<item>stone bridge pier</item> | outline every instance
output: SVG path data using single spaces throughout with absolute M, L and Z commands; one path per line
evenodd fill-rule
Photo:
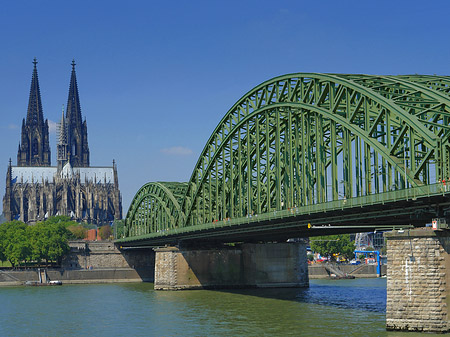
M 419 228 L 421 229 L 402 230 L 386 233 L 388 261 L 387 276 L 387 292 L 386 325 L 387 330 L 400 330 L 444 333 L 450 331 L 449 318 L 448 312 L 450 303 L 450 230 L 439 230 L 435 231 L 430 228 Z
M 155 274 L 154 289 L 159 290 L 171 290 L 209 288 L 235 288 L 258 287 L 308 287 L 309 283 L 306 250 L 306 244 L 302 242 L 287 243 L 245 244 L 235 247 L 223 247 L 203 249 L 169 247 L 155 249 Z

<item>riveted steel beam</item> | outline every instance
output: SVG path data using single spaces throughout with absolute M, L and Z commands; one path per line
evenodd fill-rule
M 156 183 L 142 187 L 134 198 L 126 219 L 130 234 L 200 225 L 204 223 L 220 223 L 222 227 L 237 218 L 249 218 L 319 204 L 386 193 L 410 186 L 419 186 L 437 182 L 450 174 L 450 122 L 450 81 L 448 77 L 414 75 L 402 76 L 348 75 L 299 73 L 281 76 L 265 82 L 245 94 L 225 115 L 212 134 L 199 158 L 189 182 L 184 184 Z M 157 216 L 148 212 L 161 212 L 165 215 Z

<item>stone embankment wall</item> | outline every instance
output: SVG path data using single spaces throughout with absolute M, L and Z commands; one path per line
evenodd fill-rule
M 450 332 L 450 326 L 448 320 L 448 310 L 450 303 L 449 289 L 450 281 L 450 233 L 446 231 L 435 231 L 428 229 L 421 229 L 386 232 L 388 261 L 387 284 L 386 329 L 391 330 L 400 330 L 434 332 Z
M 351 265 L 339 264 L 334 266 L 339 269 L 343 272 L 356 277 L 357 278 L 373 278 L 378 277 L 376 265 L 367 265 L 363 264 L 359 265 Z M 308 265 L 309 275 L 309 279 L 322 279 L 330 277 L 329 273 L 326 269 L 323 264 Z M 381 276 L 386 275 L 387 271 L 387 265 L 381 265 Z
M 57 280 L 61 281 L 65 284 L 102 283 L 110 283 L 133 282 L 152 281 L 154 276 L 150 273 L 139 273 L 135 270 L 131 268 L 112 268 L 114 269 L 84 270 L 47 269 L 47 276 L 49 281 L 53 281 Z M 28 270 L 0 270 L 0 286 L 13 286 L 22 285 L 27 281 L 39 281 L 39 275 L 37 269 L 32 269 Z
M 136 249 L 120 250 L 110 241 L 91 242 L 87 241 L 72 241 L 69 243 L 71 250 L 67 257 L 63 261 L 62 267 L 66 269 L 88 269 L 111 268 L 153 268 L 154 264 L 154 253 L 152 249 Z
M 155 278 L 155 289 L 168 290 L 206 288 L 255 287 L 303 287 L 308 286 L 308 272 L 306 256 L 306 245 L 302 243 L 285 243 L 283 244 L 244 244 L 239 247 L 210 249 L 180 249 L 173 247 L 161 248 L 156 251 Z
M 154 270 L 155 254 L 152 249 L 140 249 L 120 250 L 110 241 L 93 242 L 85 241 L 71 241 L 69 245 L 71 249 L 69 254 L 63 261 L 61 268 L 48 270 L 47 275 L 50 280 L 60 280 L 64 283 L 99 283 L 122 282 L 143 282 L 141 281 L 153 282 L 154 278 Z M 14 271 L 6 269 L 0 271 L 0 286 L 5 285 L 20 285 L 27 281 L 39 281 L 39 276 L 37 270 L 32 269 L 28 270 Z

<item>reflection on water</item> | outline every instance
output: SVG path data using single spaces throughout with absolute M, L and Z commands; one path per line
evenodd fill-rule
M 256 289 L 219 291 L 203 290 L 165 292 L 153 290 L 153 284 L 64 285 L 60 287 L 30 287 L 0 288 L 0 336 L 177 336 L 325 336 L 403 336 L 397 333 L 388 334 L 385 329 L 386 279 L 356 279 L 352 280 L 312 280 L 309 289 Z M 404 334 L 411 337 L 417 334 Z

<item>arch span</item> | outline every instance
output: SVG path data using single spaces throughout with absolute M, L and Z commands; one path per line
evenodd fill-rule
M 176 205 L 166 190 L 163 198 L 153 190 L 143 188 L 137 193 L 127 216 L 127 227 L 131 233 L 148 233 L 161 229 L 153 221 L 163 214 L 168 215 L 166 229 L 190 226 L 232 218 L 250 216 L 296 207 L 368 195 L 433 183 L 449 175 L 450 97 L 448 93 L 448 78 L 425 76 L 389 76 L 298 73 L 277 77 L 259 85 L 244 95 L 225 115 L 212 134 L 204 148 L 193 171 L 190 181 L 184 185 Z M 159 207 L 142 206 L 150 196 Z M 167 209 L 167 197 L 172 203 Z M 144 223 L 140 227 L 131 224 Z
M 134 236 L 154 232 L 161 232 L 178 227 L 175 219 L 185 219 L 180 206 L 180 202 L 184 196 L 187 184 L 175 182 L 150 182 L 141 187 L 133 199 L 126 217 L 125 222 L 126 226 L 125 231 L 125 236 Z

